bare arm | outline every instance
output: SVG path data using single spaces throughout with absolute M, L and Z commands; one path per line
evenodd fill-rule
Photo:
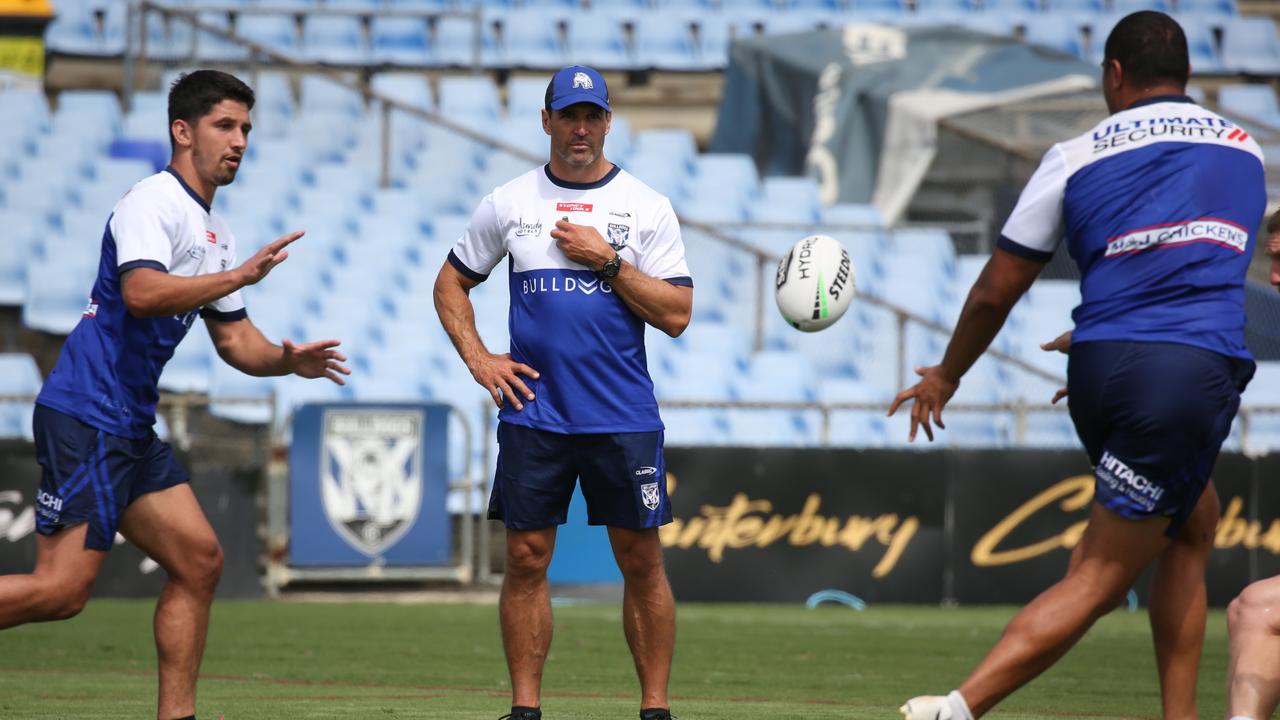
M 442 325 L 458 353 L 477 382 L 489 392 L 498 407 L 502 407 L 505 397 L 517 411 L 523 409 L 522 397 L 530 401 L 536 398 L 520 378 L 521 374 L 534 379 L 539 377 L 538 372 L 522 363 L 515 362 L 509 354 L 493 354 L 486 349 L 476 329 L 474 309 L 468 294 L 479 282 L 466 277 L 446 260 L 437 277 L 433 292 L 435 306 Z
M 341 343 L 336 339 L 296 345 L 286 339 L 281 346 L 271 343 L 251 321 L 243 319 L 228 322 L 209 319 L 206 324 L 218 354 L 228 364 L 246 374 L 261 377 L 294 374 L 307 378 L 327 378 L 339 385 L 346 384 L 341 375 L 350 375 L 350 370 L 341 364 L 347 357 L 334 349 Z
M 217 273 L 187 277 L 170 275 L 158 270 L 142 267 L 127 271 L 122 278 L 122 295 L 129 312 L 136 317 L 158 317 L 183 314 L 207 305 L 245 286 L 259 282 L 277 265 L 288 257 L 287 246 L 304 234 L 300 231 L 282 237 L 263 248 L 237 268 Z
M 941 411 L 958 387 L 960 379 L 984 352 L 1001 328 L 1014 304 L 1029 288 L 1044 267 L 1044 263 L 1026 259 L 997 248 L 971 289 L 941 363 L 933 367 L 916 369 L 922 380 L 914 386 L 901 392 L 892 403 L 888 415 L 894 414 L 899 406 L 907 400 L 914 398 L 911 418 L 912 424 L 909 439 L 914 440 L 918 426 L 923 426 L 928 439 L 933 440 L 930 417 L 942 428 Z
M 689 324 L 692 308 L 692 287 L 673 285 L 667 281 L 646 275 L 630 263 L 623 262 L 618 275 L 607 281 L 629 309 L 646 322 L 672 337 L 678 337 Z M 615 256 L 615 252 L 593 227 L 570 224 L 561 219 L 551 234 L 566 257 L 593 270 L 598 270 Z

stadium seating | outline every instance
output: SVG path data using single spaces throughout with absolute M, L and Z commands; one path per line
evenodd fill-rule
M 360 371 L 347 388 L 292 379 L 246 378 L 219 361 L 200 323 L 180 347 L 161 380 L 166 391 L 209 393 L 215 415 L 243 422 L 284 424 L 296 403 L 318 400 L 430 398 L 458 405 L 477 434 L 485 430 L 487 400 L 430 317 L 434 276 L 483 194 L 532 167 L 530 162 L 455 136 L 418 118 L 393 114 L 391 188 L 378 188 L 379 122 L 361 96 L 319 77 L 263 72 L 254 81 L 260 97 L 249 156 L 235 184 L 219 190 L 215 204 L 236 230 L 242 258 L 289 229 L 304 228 L 309 234 L 267 281 L 244 292 L 252 319 L 272 338 L 342 337 Z M 855 303 L 847 318 L 821 334 L 802 334 L 786 326 L 766 294 L 762 347 L 754 347 L 756 286 L 771 287 L 775 264 L 722 244 L 692 221 L 683 226 L 688 261 L 697 286 L 694 325 L 678 340 L 650 332 L 649 365 L 660 401 L 822 402 L 887 403 L 916 365 L 940 358 L 945 337 L 909 324 L 900 359 L 895 315 L 869 303 Z M 131 184 L 155 169 L 148 161 L 110 157 L 110 147 L 123 137 L 166 143 L 163 92 L 137 93 L 127 114 L 111 92 L 62 92 L 49 105 L 41 94 L 11 91 L 0 97 L 0 111 L 19 143 L 0 149 L 0 221 L 13 239 L 0 250 L 0 305 L 21 306 L 25 325 L 63 335 L 80 320 L 96 271 L 97 250 L 109 208 Z M 854 257 L 859 292 L 887 298 L 932 322 L 950 326 L 986 257 L 957 255 L 949 235 L 937 229 L 887 229 L 871 205 L 822 206 L 813 180 L 759 176 L 749 156 L 699 154 L 690 132 L 666 129 L 633 130 L 626 116 L 618 114 L 607 144 L 607 155 L 666 195 L 684 216 L 777 257 L 805 232 L 821 230 L 837 236 Z M 664 411 L 672 444 L 816 444 L 825 431 L 831 443 L 864 447 L 905 447 L 906 425 L 875 410 L 758 409 L 672 408 Z M 546 85 L 541 76 L 510 78 L 504 91 L 486 75 L 425 78 L 418 72 L 392 69 L 372 74 L 373 90 L 464 124 L 502 132 L 502 138 L 545 157 L 548 141 L 537 121 Z M 594 50 L 623 48 L 651 68 L 662 53 L 698 58 L 724 23 L 686 14 L 665 24 L 639 12 L 619 12 L 586 20 L 555 11 L 569 33 L 546 47 L 572 47 L 582 30 L 612 22 L 635 29 L 622 45 L 595 42 Z M 1067 328 L 1080 291 L 1071 281 L 1040 280 L 1018 306 L 993 347 L 1060 376 L 1065 370 L 1065 357 L 1040 351 L 1037 345 Z M 1004 446 L 1073 447 L 1077 440 L 1064 411 L 957 413 L 937 442 L 952 447 Z M 964 381 L 956 402 L 1045 404 L 1057 386 L 987 358 Z M 494 348 L 506 345 L 507 268 L 503 262 L 472 295 L 482 336 Z M 376 16 L 369 28 L 371 54 L 434 53 L 440 36 L 412 30 L 398 18 Z M 1223 86 L 1218 97 L 1226 110 L 1266 123 L 1279 116 L 1269 85 Z M 354 46 L 350 23 L 326 22 L 307 17 L 294 41 L 299 52 Z M 1263 412 L 1248 422 L 1250 447 L 1280 446 L 1280 427 Z M 1246 408 L 1280 403 L 1267 393 L 1266 366 L 1246 397 Z M 494 37 L 495 54 L 518 46 L 510 25 Z M 788 224 L 782 230 L 732 227 L 746 221 Z M 227 402 L 244 395 L 261 399 L 255 406 Z M 280 42 L 280 28 L 254 31 Z M 1219 12 L 1214 22 L 1229 25 L 1234 16 Z M 1042 17 L 1069 12 L 1055 3 Z M 82 116 L 103 119 L 86 131 Z M 785 13 L 799 13 L 800 3 L 787 3 Z M 1080 27 L 1103 18 L 1082 16 Z

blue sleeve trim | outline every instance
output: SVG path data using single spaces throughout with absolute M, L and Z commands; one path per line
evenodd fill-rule
M 475 272 L 464 264 L 456 255 L 452 249 L 448 256 L 448 262 L 459 272 L 466 277 L 476 282 L 482 282 L 486 280 L 488 275 Z
M 155 260 L 140 259 L 124 263 L 118 266 L 117 270 L 117 274 L 122 276 L 127 271 L 139 268 L 147 268 L 160 271 L 168 274 L 168 268 L 160 262 Z
M 200 309 L 200 316 L 205 319 L 223 322 L 232 322 L 247 319 L 247 309 L 243 308 L 234 311 L 226 312 L 218 311 L 208 307 Z
M 1048 263 L 1052 258 L 1054 253 L 1042 251 L 1027 247 L 1016 242 L 1007 237 L 1002 235 L 997 242 L 997 247 L 1002 250 L 1019 257 L 1037 262 Z
M 664 278 L 664 281 L 676 286 L 693 287 L 693 282 L 691 277 L 685 276 L 676 276 L 678 277 Z

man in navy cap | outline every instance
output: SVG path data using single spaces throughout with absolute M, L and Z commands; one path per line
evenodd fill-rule
M 576 481 L 581 480 L 590 525 L 605 525 L 624 584 L 623 624 L 641 683 L 641 720 L 669 720 L 667 689 L 674 644 L 675 606 L 665 572 L 657 527 L 672 521 L 663 455 L 663 428 L 647 367 L 644 341 L 646 323 L 675 338 L 688 326 L 692 307 L 692 286 L 677 220 L 669 200 L 604 158 L 603 146 L 612 118 L 605 78 L 591 68 L 576 66 L 558 70 L 548 86 L 541 124 L 550 138 L 550 161 L 496 189 L 483 199 L 440 271 L 435 287 L 435 304 L 442 323 L 474 378 L 490 393 L 499 410 L 499 456 L 488 516 L 506 525 L 506 569 L 500 602 L 502 635 L 513 688 L 511 720 L 540 720 L 540 682 L 553 631 L 547 576 L 558 525 L 564 524 Z M 468 293 L 505 257 L 510 257 L 510 353 L 491 353 L 479 338 Z

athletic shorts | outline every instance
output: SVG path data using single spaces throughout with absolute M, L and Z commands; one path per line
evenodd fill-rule
M 565 523 L 576 480 L 580 479 L 590 524 L 632 529 L 654 528 L 671 522 L 672 514 L 667 494 L 662 431 L 565 435 L 504 422 L 498 426 L 499 451 L 495 479 L 489 506 L 489 518 L 502 520 L 507 528 L 525 530 L 545 529 Z
M 1240 396 L 1256 368 L 1252 361 L 1235 359 L 1207 350 L 1181 344 L 1098 341 L 1071 346 L 1068 368 L 1069 407 L 1073 423 L 1096 471 L 1095 499 L 1112 512 L 1127 518 L 1169 517 L 1172 521 L 1166 533 L 1173 537 L 1180 530 L 1201 497 L 1240 404 Z
M 189 481 L 189 475 L 176 461 L 169 446 L 153 434 L 140 440 L 107 433 L 60 412 L 36 404 L 33 421 L 37 461 L 42 467 L 42 478 L 37 496 L 36 530 L 43 535 L 51 535 L 62 529 L 88 522 L 85 548 L 106 551 L 112 547 L 122 514 L 129 505 L 144 494 L 158 491 Z

